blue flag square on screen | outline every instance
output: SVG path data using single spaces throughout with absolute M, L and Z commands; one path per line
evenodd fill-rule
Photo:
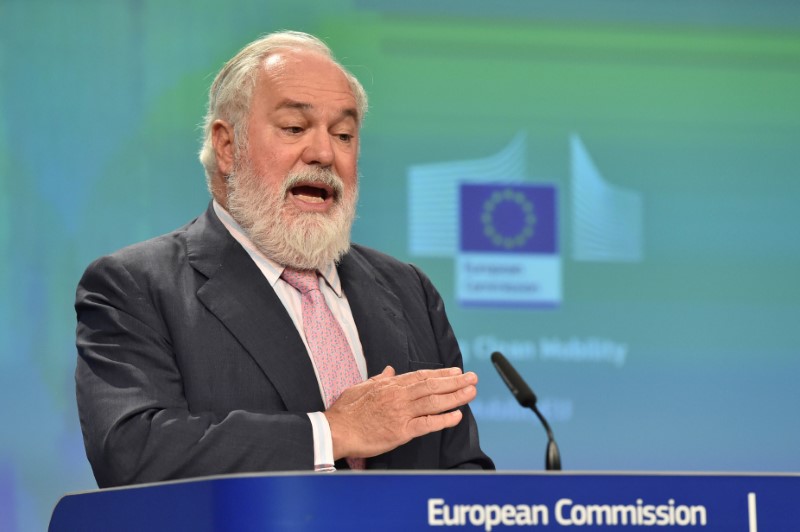
M 554 185 L 529 184 L 462 184 L 460 190 L 461 199 L 460 234 L 460 251 L 465 252 L 524 253 L 553 254 L 558 252 L 557 240 L 556 189 Z

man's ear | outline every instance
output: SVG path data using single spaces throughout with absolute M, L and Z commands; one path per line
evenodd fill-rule
M 223 120 L 218 119 L 213 122 L 211 126 L 211 131 L 212 143 L 216 158 L 218 170 L 224 176 L 231 174 L 233 170 L 235 147 L 235 135 L 233 125 Z

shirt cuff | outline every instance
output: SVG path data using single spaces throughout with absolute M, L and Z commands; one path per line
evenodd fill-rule
M 323 412 L 313 412 L 307 414 L 311 422 L 314 451 L 314 470 L 326 472 L 331 471 L 335 471 L 332 444 L 332 438 L 328 421 Z

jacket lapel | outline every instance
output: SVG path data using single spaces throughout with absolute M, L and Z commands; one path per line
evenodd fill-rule
M 359 335 L 367 365 L 368 377 L 380 374 L 387 365 L 391 365 L 398 374 L 408 371 L 408 342 L 406 321 L 399 301 L 376 274 L 374 269 L 356 249 L 353 249 L 343 258 L 338 268 L 344 292 L 348 300 Z
M 381 278 L 377 276 L 375 270 L 356 249 L 352 249 L 343 259 L 339 267 L 339 273 L 359 334 L 370 377 L 381 373 L 386 366 L 390 365 L 400 374 L 409 371 L 408 327 L 399 300 L 386 286 Z M 367 469 L 390 469 L 398 454 L 396 450 L 367 459 Z
M 225 326 L 255 360 L 281 397 L 288 411 L 303 412 L 323 411 L 324 407 L 312 365 L 302 340 L 284 306 L 249 255 L 230 235 L 210 207 L 187 231 L 187 247 L 190 264 L 209 279 L 197 292 L 197 297 Z

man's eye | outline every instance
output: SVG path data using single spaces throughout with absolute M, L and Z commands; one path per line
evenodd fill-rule
M 287 127 L 282 128 L 284 132 L 294 135 L 301 134 L 303 130 L 304 129 L 298 126 L 289 126 Z
M 350 134 L 346 134 L 342 133 L 344 134 L 339 134 L 335 135 L 339 138 L 340 141 L 349 143 L 353 138 L 353 135 Z

